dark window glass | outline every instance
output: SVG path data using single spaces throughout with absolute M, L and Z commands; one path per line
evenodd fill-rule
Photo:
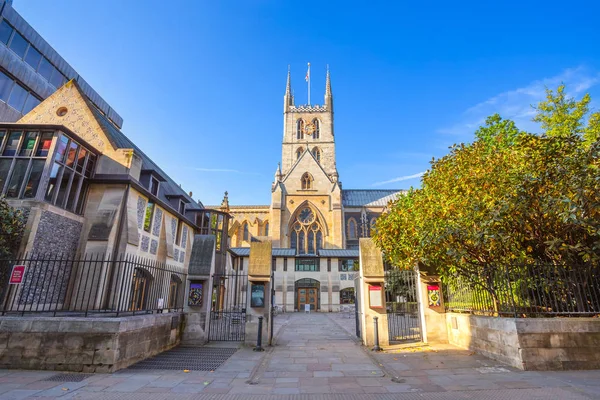
M 79 189 L 80 183 L 83 178 L 79 175 L 74 175 L 72 184 L 69 193 L 66 208 L 67 210 L 72 211 L 76 203 L 76 197 L 78 189 Z
M 154 209 L 154 203 L 150 201 L 149 201 L 147 205 L 146 210 L 144 222 L 144 229 L 146 232 L 150 232 L 152 220 Z
M 20 112 L 21 112 L 24 106 L 28 93 L 21 85 L 15 84 L 11 92 L 8 102 L 8 104 Z
M 32 165 L 27 182 L 24 192 L 24 198 L 34 198 L 37 192 L 45 164 L 45 160 L 34 160 L 32 161 Z
M 309 232 L 308 233 L 308 252 L 309 254 L 313 254 L 315 253 L 314 246 L 314 233 L 315 232 L 311 231 Z
M 159 182 L 156 178 L 152 177 L 150 179 L 150 193 L 156 196 L 158 196 L 158 192 Z
M 41 53 L 34 48 L 34 47 L 30 46 L 25 57 L 25 61 L 36 70 L 37 70 L 39 64 L 42 57 Z
M 39 100 L 34 96 L 30 93 L 27 97 L 22 113 L 27 114 L 28 113 L 38 105 L 40 104 L 40 100 Z
M 185 204 L 184 202 L 180 200 L 179 205 L 179 212 L 180 214 L 184 214 L 185 210 Z
M 265 225 L 264 230 L 264 234 L 265 236 L 269 236 L 269 224 L 268 221 Z
M 79 151 L 77 159 L 76 170 L 78 172 L 83 174 L 83 170 L 87 153 L 88 153 L 86 149 L 82 147 Z
M 3 154 L 3 156 L 13 156 L 16 154 L 18 146 L 21 136 L 22 132 L 11 132 L 8 138 Z
M 58 193 L 56 202 L 55 204 L 60 207 L 64 207 L 65 198 L 66 198 L 68 191 L 71 177 L 73 173 L 70 169 L 64 169 Z
M 11 89 L 14 83 L 14 81 L 4 73 L 0 72 L 0 99 L 6 102 L 8 101 L 8 98 L 10 94 Z
M 85 201 L 87 194 L 88 185 L 87 180 L 84 179 L 82 184 L 81 187 L 77 201 L 77 205 L 76 212 L 78 214 L 83 214 L 84 209 Z
M 59 89 L 63 84 L 65 80 L 65 78 L 63 74 L 55 68 L 54 69 L 52 75 L 49 82 L 54 86 Z
M 51 170 L 45 196 L 45 200 L 49 202 L 51 202 L 54 194 L 57 183 L 57 179 L 62 168 L 59 164 L 55 163 L 54 163 Z
M 55 69 L 53 65 L 52 65 L 44 56 L 41 61 L 39 66 L 38 73 L 44 77 L 45 79 L 49 81 L 53 71 Z
M 0 24 L 0 39 L 3 43 L 7 44 L 13 31 L 13 29 L 4 19 Z
M 15 32 L 11 41 L 10 46 L 10 47 L 19 57 L 23 58 L 29 44 L 26 39 L 21 36 L 18 32 Z
M 53 133 L 51 132 L 47 132 L 43 133 L 40 140 L 38 144 L 37 150 L 35 154 L 36 157 L 43 157 L 47 156 L 52 143 Z
M 94 168 L 96 160 L 96 155 L 92 154 L 90 154 L 85 168 L 85 176 L 90 178 L 94 171 Z
M 69 139 L 65 136 L 61 135 L 58 140 L 57 145 L 55 156 L 55 160 L 58 161 L 63 162 L 64 160 L 64 155 L 65 155 Z
M 319 267 L 316 259 L 296 259 L 296 271 L 319 271 L 320 269 Z
M 179 246 L 181 245 L 181 238 L 182 234 L 183 222 L 178 220 L 176 238 L 176 245 Z
M 288 259 L 286 258 L 284 258 L 283 271 L 286 272 L 287 272 L 287 267 Z
M 0 131 L 0 151 L 2 148 L 3 140 L 6 135 L 6 132 L 4 131 Z
M 305 235 L 304 231 L 300 231 L 298 235 L 298 246 L 299 254 L 306 254 L 305 245 Z
M 73 141 L 71 141 L 68 152 L 66 163 L 67 166 L 73 168 L 76 158 L 77 154 L 78 144 Z
M 5 184 L 8 173 L 13 160 L 12 158 L 10 159 L 0 159 L 0 193 L 1 193 Z
M 38 134 L 38 132 L 27 132 L 23 141 L 21 145 L 21 148 L 19 152 L 19 156 L 21 156 L 28 157 L 32 155 L 35 145 Z
M 7 198 L 17 198 L 19 195 L 20 189 L 24 179 L 27 169 L 29 163 L 29 159 L 17 159 L 14 167 L 12 173 L 6 193 Z

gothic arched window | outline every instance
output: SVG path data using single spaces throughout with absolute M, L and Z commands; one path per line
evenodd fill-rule
M 296 159 L 299 159 L 303 152 L 303 148 L 301 147 L 299 147 L 296 152 Z
M 290 247 L 296 250 L 297 254 L 317 254 L 318 250 L 322 249 L 323 245 L 323 227 L 322 222 L 313 208 L 307 205 L 308 206 L 301 207 L 293 220 L 290 230 Z
M 312 182 L 313 180 L 311 175 L 307 172 L 302 176 L 301 181 L 301 186 L 303 190 L 308 190 L 312 188 Z
M 243 227 L 243 239 L 244 241 L 248 241 L 249 239 L 249 230 L 248 223 L 246 222 L 244 222 Z
M 354 218 L 350 218 L 348 222 L 348 238 L 351 239 L 356 239 L 357 235 L 357 224 Z
M 270 223 L 266 222 L 264 228 L 264 236 L 268 236 L 269 234 L 269 224 Z
M 315 139 L 319 139 L 320 137 L 320 125 L 319 120 L 315 118 L 313 121 L 313 124 L 315 128 L 313 135 L 314 140 Z
M 302 119 L 298 119 L 297 122 L 297 139 L 304 139 L 304 122 Z
M 314 147 L 316 148 L 313 148 L 312 153 L 316 160 L 320 163 L 321 159 L 321 152 L 319 148 L 318 147 Z

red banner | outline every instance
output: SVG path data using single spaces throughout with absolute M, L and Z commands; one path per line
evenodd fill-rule
M 25 266 L 23 265 L 14 265 L 12 271 L 10 278 L 9 284 L 20 284 L 22 283 L 25 272 Z

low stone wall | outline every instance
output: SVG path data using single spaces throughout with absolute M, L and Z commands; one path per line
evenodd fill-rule
M 524 370 L 552 370 L 595 369 L 600 368 L 600 319 L 592 318 L 500 318 L 448 313 L 446 319 L 449 342 L 460 347 L 470 349 L 484 355 Z
M 136 362 L 171 348 L 179 343 L 182 317 L 180 313 L 167 313 L 115 318 L 24 317 L 0 317 L 0 368 L 59 370 L 85 372 L 112 372 L 126 367 Z

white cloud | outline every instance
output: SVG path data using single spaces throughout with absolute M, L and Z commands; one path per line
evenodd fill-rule
M 418 178 L 424 175 L 425 171 L 416 174 L 394 178 L 386 181 L 378 182 L 377 182 L 371 185 L 374 186 L 379 186 L 391 183 L 393 183 L 408 180 Z
M 545 88 L 556 89 L 561 83 L 565 84 L 569 96 L 578 96 L 592 87 L 600 83 L 600 73 L 592 71 L 584 67 L 580 67 L 568 69 L 556 76 L 535 81 L 524 87 L 504 92 L 499 94 L 469 108 L 461 115 L 460 121 L 449 127 L 439 129 L 438 133 L 457 136 L 470 139 L 476 129 L 484 123 L 486 118 L 494 113 L 498 113 L 504 118 L 513 120 L 520 129 L 535 132 L 539 129 L 537 124 L 532 121 L 535 111 L 532 106 L 545 98 Z

